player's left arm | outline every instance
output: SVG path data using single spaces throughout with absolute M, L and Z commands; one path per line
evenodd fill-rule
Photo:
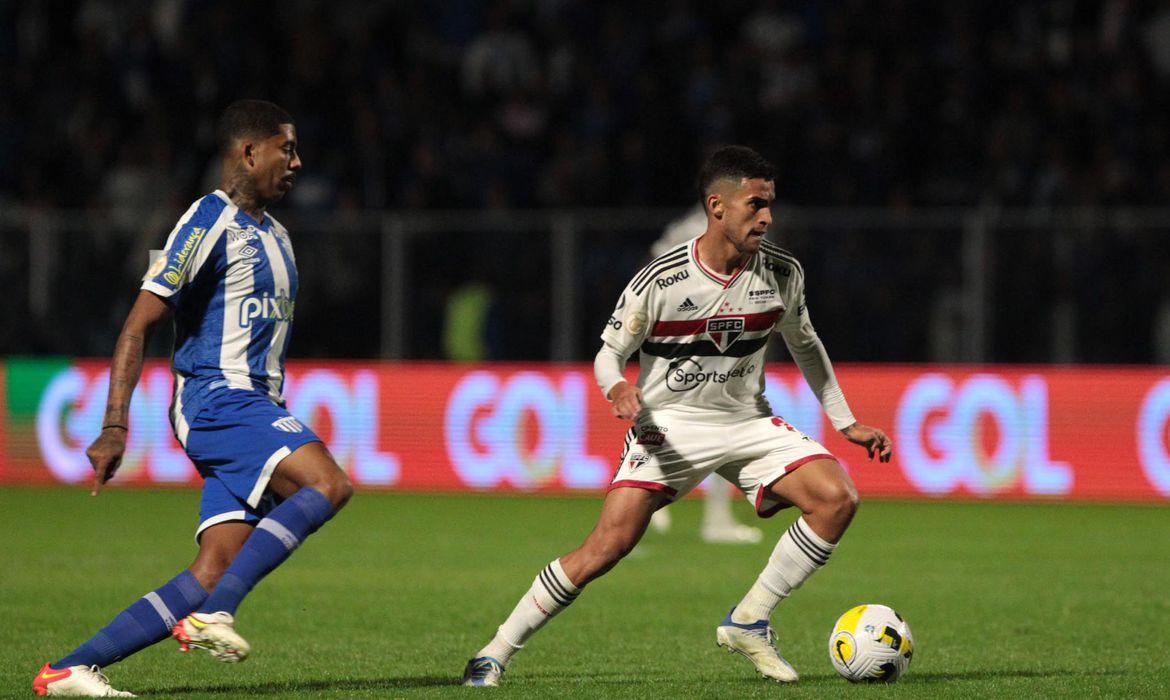
M 851 442 L 866 448 L 869 460 L 872 461 L 876 454 L 881 462 L 889 462 L 892 455 L 892 441 L 883 430 L 856 422 L 854 424 L 842 430 L 842 434 Z
M 826 350 L 811 322 L 806 306 L 802 283 L 794 296 L 798 301 L 785 314 L 778 328 L 793 358 L 811 389 L 818 398 L 835 429 L 839 430 L 849 441 L 866 448 L 870 460 L 877 456 L 881 462 L 888 462 L 892 455 L 892 441 L 884 431 L 858 422 L 850 409 L 839 384 Z

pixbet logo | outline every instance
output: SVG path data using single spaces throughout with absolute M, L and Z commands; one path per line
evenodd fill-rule
M 445 437 L 448 455 L 458 475 L 467 485 L 479 488 L 507 484 L 522 488 L 535 488 L 559 479 L 564 485 L 573 488 L 595 488 L 607 483 L 608 475 L 604 461 L 585 452 L 587 394 L 593 382 L 584 373 L 565 372 L 557 383 L 546 373 L 520 372 L 505 378 L 495 372 L 477 371 L 466 374 L 452 392 L 445 413 Z
M 244 300 L 240 305 L 240 312 L 239 325 L 243 328 L 249 327 L 255 318 L 272 319 L 279 321 L 293 321 L 296 302 L 283 293 L 276 296 L 270 296 L 266 291 L 259 297 L 251 297 Z
M 917 378 L 905 391 L 897 413 L 895 434 L 899 441 L 900 461 L 907 478 L 926 493 L 949 493 L 962 486 L 977 494 L 993 494 L 1021 484 L 1027 493 L 1037 495 L 1068 494 L 1073 486 L 1073 471 L 1068 463 L 1054 461 L 1049 457 L 1047 384 L 1041 376 L 1031 375 L 1022 378 L 1017 389 L 999 376 L 976 374 L 959 384 L 945 375 L 930 373 Z

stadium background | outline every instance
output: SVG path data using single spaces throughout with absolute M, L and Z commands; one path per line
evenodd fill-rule
M 5 357 L 0 409 L 0 481 L 22 483 L 84 481 L 83 448 L 98 425 L 107 357 L 148 257 L 187 203 L 216 185 L 213 122 L 225 103 L 244 95 L 272 98 L 295 114 L 306 168 L 291 197 L 273 210 L 295 234 L 303 282 L 298 303 L 290 396 L 366 486 L 431 489 L 598 490 L 623 427 L 606 414 L 584 365 L 542 364 L 588 361 L 613 301 L 660 231 L 695 203 L 693 175 L 708 149 L 726 141 L 752 144 L 778 164 L 775 239 L 801 257 L 808 272 L 810 311 L 859 414 L 894 431 L 900 447 L 893 468 L 857 475 L 869 494 L 993 495 L 1154 500 L 1170 499 L 1169 386 L 1163 367 L 1170 358 L 1170 295 L 1167 288 L 1170 175 L 1170 10 L 1140 2 L 899 3 L 725 2 L 712 21 L 695 5 L 574 2 L 341 3 L 95 2 L 6 3 L 0 11 L 0 285 L 0 356 Z M 161 417 L 169 379 L 154 370 L 136 395 L 132 454 L 121 482 L 192 482 Z M 831 432 L 779 348 L 770 381 L 777 409 L 816 436 Z M 171 339 L 162 332 L 151 352 L 165 358 Z
M 776 616 L 784 651 L 803 677 L 785 696 L 866 695 L 834 676 L 823 648 L 832 620 L 858 602 L 885 602 L 907 615 L 918 645 L 902 697 L 1165 697 L 1170 675 L 1156 621 L 1170 613 L 1165 583 L 1170 551 L 1170 245 L 1170 8 L 1148 0 L 959 2 L 465 0 L 312 3 L 205 0 L 0 2 L 0 534 L 0 696 L 25 696 L 30 676 L 192 556 L 198 481 L 167 426 L 169 332 L 158 333 L 133 403 L 127 461 L 100 498 L 89 498 L 84 448 L 100 428 L 109 356 L 148 259 L 188 203 L 217 185 L 212 123 L 239 96 L 270 98 L 294 113 L 306 167 L 289 199 L 272 209 L 295 238 L 301 279 L 287 390 L 291 409 L 315 427 L 359 486 L 355 500 L 247 601 L 240 620 L 257 653 L 247 664 L 226 670 L 159 644 L 107 670 L 115 684 L 145 695 L 196 697 L 366 697 L 451 695 L 461 669 L 549 557 L 575 546 L 591 526 L 625 426 L 608 414 L 588 364 L 619 291 L 664 228 L 696 205 L 693 174 L 715 144 L 752 144 L 779 166 L 773 240 L 797 254 L 807 270 L 810 311 L 858 417 L 893 433 L 895 460 L 871 466 L 832 430 L 782 347 L 768 367 L 768 396 L 778 412 L 841 455 L 865 502 L 834 560 Z M 699 538 L 700 501 L 684 499 L 669 534 L 654 533 L 518 658 L 505 682 L 515 697 L 773 697 L 778 692 L 714 651 L 710 630 L 756 574 L 791 514 L 760 523 L 765 542 L 730 548 Z

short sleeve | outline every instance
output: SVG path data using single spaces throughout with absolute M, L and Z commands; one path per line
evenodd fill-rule
M 225 203 L 214 195 L 208 195 L 190 208 L 169 236 L 166 246 L 159 254 L 153 256 L 148 269 L 142 280 L 141 289 L 146 290 L 172 302 L 193 279 L 206 262 L 216 237 L 208 234 L 216 228 L 216 223 L 226 207 Z
M 628 357 L 640 346 L 648 333 L 650 322 L 648 308 L 649 292 L 643 295 L 634 294 L 630 284 L 622 293 L 601 335 L 603 342 Z

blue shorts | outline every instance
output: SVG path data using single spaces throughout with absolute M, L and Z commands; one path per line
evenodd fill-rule
M 277 496 L 267 492 L 267 484 L 280 461 L 304 444 L 321 440 L 314 432 L 261 392 L 225 388 L 209 398 L 189 425 L 185 451 L 204 480 L 196 541 L 205 529 L 218 523 L 236 521 L 257 522 L 277 504 Z

